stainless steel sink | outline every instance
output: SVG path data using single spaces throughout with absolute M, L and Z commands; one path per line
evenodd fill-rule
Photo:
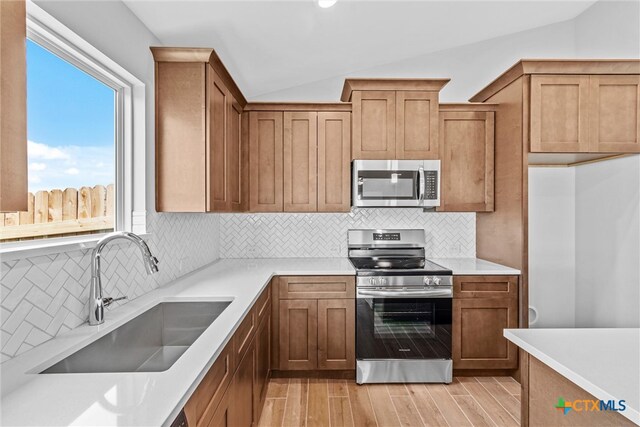
M 144 372 L 158 372 L 168 370 L 226 308 L 232 301 L 213 301 L 209 302 L 165 302 L 157 305 L 94 342 L 72 354 L 54 365 L 41 372 L 41 374 L 68 373 Z

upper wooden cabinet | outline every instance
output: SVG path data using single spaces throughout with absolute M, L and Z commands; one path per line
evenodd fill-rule
M 353 128 L 352 159 L 378 159 L 382 160 L 405 159 L 439 159 L 438 126 L 438 106 L 439 90 L 450 80 L 446 79 L 346 79 L 341 101 L 351 101 L 353 106 Z
M 473 102 L 493 101 L 494 97 L 514 82 L 523 82 L 523 119 L 528 126 L 524 131 L 529 140 L 527 145 L 530 153 L 640 153 L 640 59 L 627 60 L 521 60 L 469 100 Z
M 438 126 L 439 105 L 438 100 L 438 92 L 432 91 L 397 91 L 396 96 L 396 159 L 439 159 Z
M 28 211 L 27 164 L 26 89 L 26 12 L 24 0 L 14 1 L 0 1 L 0 73 L 2 77 L 0 81 L 0 153 L 0 212 Z
M 354 159 L 395 159 L 396 154 L 395 133 L 395 91 L 358 91 L 353 94 L 352 102 L 353 106 L 353 130 L 352 151 Z
M 640 152 L 640 75 L 537 75 L 531 77 L 531 152 L 586 152 L 595 153 L 602 152 L 617 153 Z
M 276 212 L 283 210 L 283 112 L 251 111 L 249 115 L 249 165 L 250 195 L 249 206 L 251 211 Z
M 640 75 L 590 75 L 589 118 L 590 151 L 599 152 L 640 152 Z
M 249 116 L 250 211 L 257 212 L 345 212 L 350 211 L 350 104 L 267 104 L 253 103 L 246 106 Z
M 531 132 L 530 143 L 532 152 L 589 152 L 589 125 L 588 121 L 589 97 L 589 76 L 579 75 L 566 75 L 554 76 L 545 75 L 531 77 Z
M 284 112 L 284 211 L 313 212 L 317 210 L 317 143 L 318 139 L 317 130 L 317 112 Z
M 439 129 L 441 166 L 442 177 L 441 182 L 441 204 L 437 211 L 478 212 L 494 211 L 494 139 L 495 105 L 487 104 L 440 104 Z
M 161 48 L 153 47 L 152 51 L 155 61 L 156 115 L 156 210 L 162 212 L 227 212 L 244 210 L 247 203 L 244 183 L 247 160 L 242 148 L 242 109 L 246 101 L 215 53 L 212 49 Z
M 318 112 L 318 206 L 318 212 L 349 212 L 351 205 L 351 171 L 350 167 L 351 149 L 351 113 L 346 111 L 334 112 Z

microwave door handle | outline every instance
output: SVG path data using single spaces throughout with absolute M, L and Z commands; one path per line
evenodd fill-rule
M 419 198 L 419 202 L 418 200 L 419 205 L 423 205 L 424 201 L 425 193 L 425 176 L 424 169 L 421 165 L 418 170 L 418 182 Z

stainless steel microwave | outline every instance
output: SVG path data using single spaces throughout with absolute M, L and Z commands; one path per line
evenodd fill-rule
M 352 165 L 352 206 L 357 207 L 414 207 L 427 208 L 440 206 L 440 160 L 353 160 Z

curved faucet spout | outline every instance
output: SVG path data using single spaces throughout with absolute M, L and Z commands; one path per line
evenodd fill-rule
M 91 261 L 91 276 L 89 306 L 89 325 L 98 325 L 104 323 L 104 307 L 105 305 L 102 291 L 101 274 L 101 253 L 105 246 L 110 242 L 117 239 L 124 239 L 136 244 L 141 251 L 146 270 L 149 275 L 158 272 L 158 262 L 157 258 L 153 256 L 146 242 L 139 236 L 133 233 L 123 231 L 111 233 L 99 240 L 92 252 Z

